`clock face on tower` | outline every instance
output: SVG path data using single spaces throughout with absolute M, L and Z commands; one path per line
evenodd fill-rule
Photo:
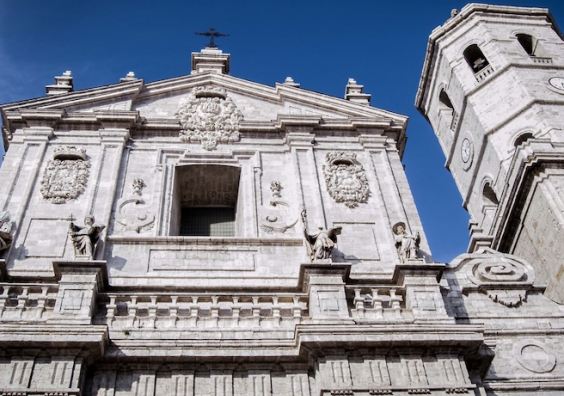
M 463 164 L 463 170 L 467 170 L 471 167 L 472 163 L 473 155 L 473 145 L 472 141 L 468 138 L 464 138 L 461 145 L 461 156 Z

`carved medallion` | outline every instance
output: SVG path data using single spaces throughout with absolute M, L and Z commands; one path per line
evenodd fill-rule
M 550 88 L 554 91 L 561 94 L 564 94 L 564 77 L 553 77 L 548 80 L 548 81 Z
M 180 103 L 180 107 L 176 114 L 179 117 L 182 128 L 180 135 L 181 140 L 187 142 L 201 142 L 203 148 L 207 150 L 212 150 L 216 148 L 218 143 L 234 142 L 239 140 L 239 124 L 243 116 L 234 103 L 227 95 L 225 89 L 218 87 L 207 86 L 195 88 L 191 96 Z
M 536 341 L 525 341 L 518 344 L 514 350 L 514 352 L 520 365 L 529 371 L 536 373 L 547 373 L 552 371 L 555 367 L 557 362 L 556 355 L 548 347 L 541 343 Z
M 343 203 L 350 208 L 356 208 L 358 204 L 367 202 L 369 195 L 369 188 L 364 168 L 356 158 L 356 153 L 339 151 L 340 152 L 331 152 L 326 155 L 326 163 L 323 167 L 327 188 L 330 195 L 336 202 Z
M 41 192 L 44 198 L 55 204 L 61 204 L 77 198 L 85 189 L 87 184 L 90 164 L 87 158 L 85 149 L 80 149 L 74 146 L 61 146 L 54 149 L 53 159 L 48 162 L 41 182 Z

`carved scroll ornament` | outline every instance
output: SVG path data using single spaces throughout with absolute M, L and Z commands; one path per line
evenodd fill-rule
M 44 199 L 56 204 L 62 204 L 77 198 L 85 189 L 87 184 L 89 172 L 90 163 L 86 155 L 85 149 L 74 147 L 76 146 L 61 146 L 54 149 L 53 159 L 48 161 L 41 183 L 41 192 Z
M 469 283 L 462 289 L 467 291 L 475 289 L 488 295 L 492 300 L 508 307 L 516 307 L 523 303 L 526 299 L 527 292 L 533 287 L 535 276 L 532 266 L 524 260 L 516 256 L 502 253 L 489 248 L 485 248 L 473 253 L 463 255 L 453 261 L 452 266 L 458 267 L 457 271 L 462 271 Z
M 201 142 L 203 148 L 207 150 L 212 150 L 216 148 L 218 143 L 225 143 L 239 140 L 239 124 L 243 117 L 241 113 L 223 88 L 219 87 L 206 86 L 195 88 L 192 94 L 186 100 L 182 101 L 176 114 L 179 118 L 182 128 L 180 135 L 181 140 L 187 142 Z
M 355 153 L 339 151 L 337 152 L 331 152 L 326 155 L 326 162 L 323 167 L 324 174 L 328 192 L 333 199 L 339 203 L 343 203 L 350 208 L 356 208 L 358 204 L 367 202 L 369 195 L 369 190 L 368 183 L 365 171 L 362 165 L 357 159 Z

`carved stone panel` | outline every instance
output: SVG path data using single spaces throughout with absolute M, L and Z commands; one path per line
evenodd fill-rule
M 359 203 L 366 203 L 369 196 L 369 191 L 368 182 L 365 171 L 362 165 L 356 158 L 356 153 L 340 151 L 327 153 L 326 158 L 326 162 L 323 166 L 324 175 L 328 191 L 331 197 L 338 203 L 344 203 L 347 207 L 352 208 L 357 207 Z
M 85 189 L 88 181 L 90 163 L 87 158 L 85 149 L 81 149 L 73 146 L 61 146 L 54 149 L 54 154 L 53 159 L 48 162 L 41 182 L 41 192 L 44 199 L 56 204 L 62 204 L 77 198 Z
M 204 86 L 195 88 L 193 92 L 188 98 L 181 102 L 180 106 L 176 114 L 179 117 L 182 128 L 180 135 L 181 140 L 187 142 L 201 142 L 203 148 L 207 150 L 212 150 L 216 148 L 218 143 L 225 143 L 239 140 L 239 124 L 243 117 L 241 112 L 237 108 L 235 104 L 227 95 L 226 91 L 222 87 Z

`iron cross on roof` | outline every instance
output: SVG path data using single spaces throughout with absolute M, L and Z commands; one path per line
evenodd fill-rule
M 217 46 L 215 42 L 215 38 L 217 37 L 221 37 L 230 36 L 227 34 L 216 31 L 214 28 L 209 28 L 207 32 L 197 32 L 194 34 L 198 35 L 205 36 L 210 38 L 209 44 L 206 46 L 209 48 L 217 48 Z

